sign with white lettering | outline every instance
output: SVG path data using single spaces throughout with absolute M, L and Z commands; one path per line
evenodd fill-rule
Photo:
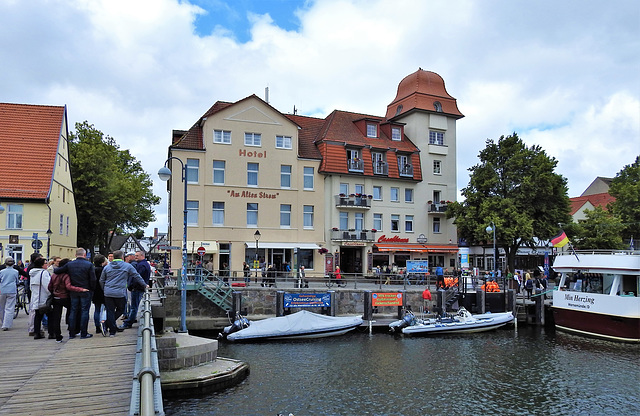
M 330 307 L 331 304 L 330 299 L 330 293 L 284 293 L 284 308 L 297 307 L 303 308 L 312 307 Z

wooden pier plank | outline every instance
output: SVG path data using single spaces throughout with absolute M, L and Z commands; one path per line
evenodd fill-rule
M 89 339 L 68 339 L 66 335 L 62 344 L 49 339 L 35 340 L 27 335 L 28 316 L 21 314 L 14 322 L 12 329 L 8 331 L 0 331 L 0 374 L 5 374 L 0 379 L 0 416 L 46 415 L 128 415 L 130 403 L 137 338 L 137 328 L 124 331 L 112 338 L 96 335 Z M 92 320 L 89 327 L 93 329 Z

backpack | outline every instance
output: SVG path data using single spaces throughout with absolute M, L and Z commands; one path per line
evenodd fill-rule
M 528 289 L 533 289 L 533 283 L 532 279 L 530 279 L 525 282 L 525 288 Z

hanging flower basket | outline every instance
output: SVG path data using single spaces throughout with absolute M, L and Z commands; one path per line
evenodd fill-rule
M 323 247 L 318 250 L 319 254 L 324 255 L 322 254 L 326 254 L 329 250 Z

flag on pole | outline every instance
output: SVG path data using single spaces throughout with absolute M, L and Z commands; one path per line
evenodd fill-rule
M 635 250 L 633 236 L 631 236 L 629 250 L 633 251 Z
M 557 236 L 553 237 L 550 241 L 554 248 L 555 247 L 562 247 L 569 243 L 569 239 L 564 231 L 561 231 Z

